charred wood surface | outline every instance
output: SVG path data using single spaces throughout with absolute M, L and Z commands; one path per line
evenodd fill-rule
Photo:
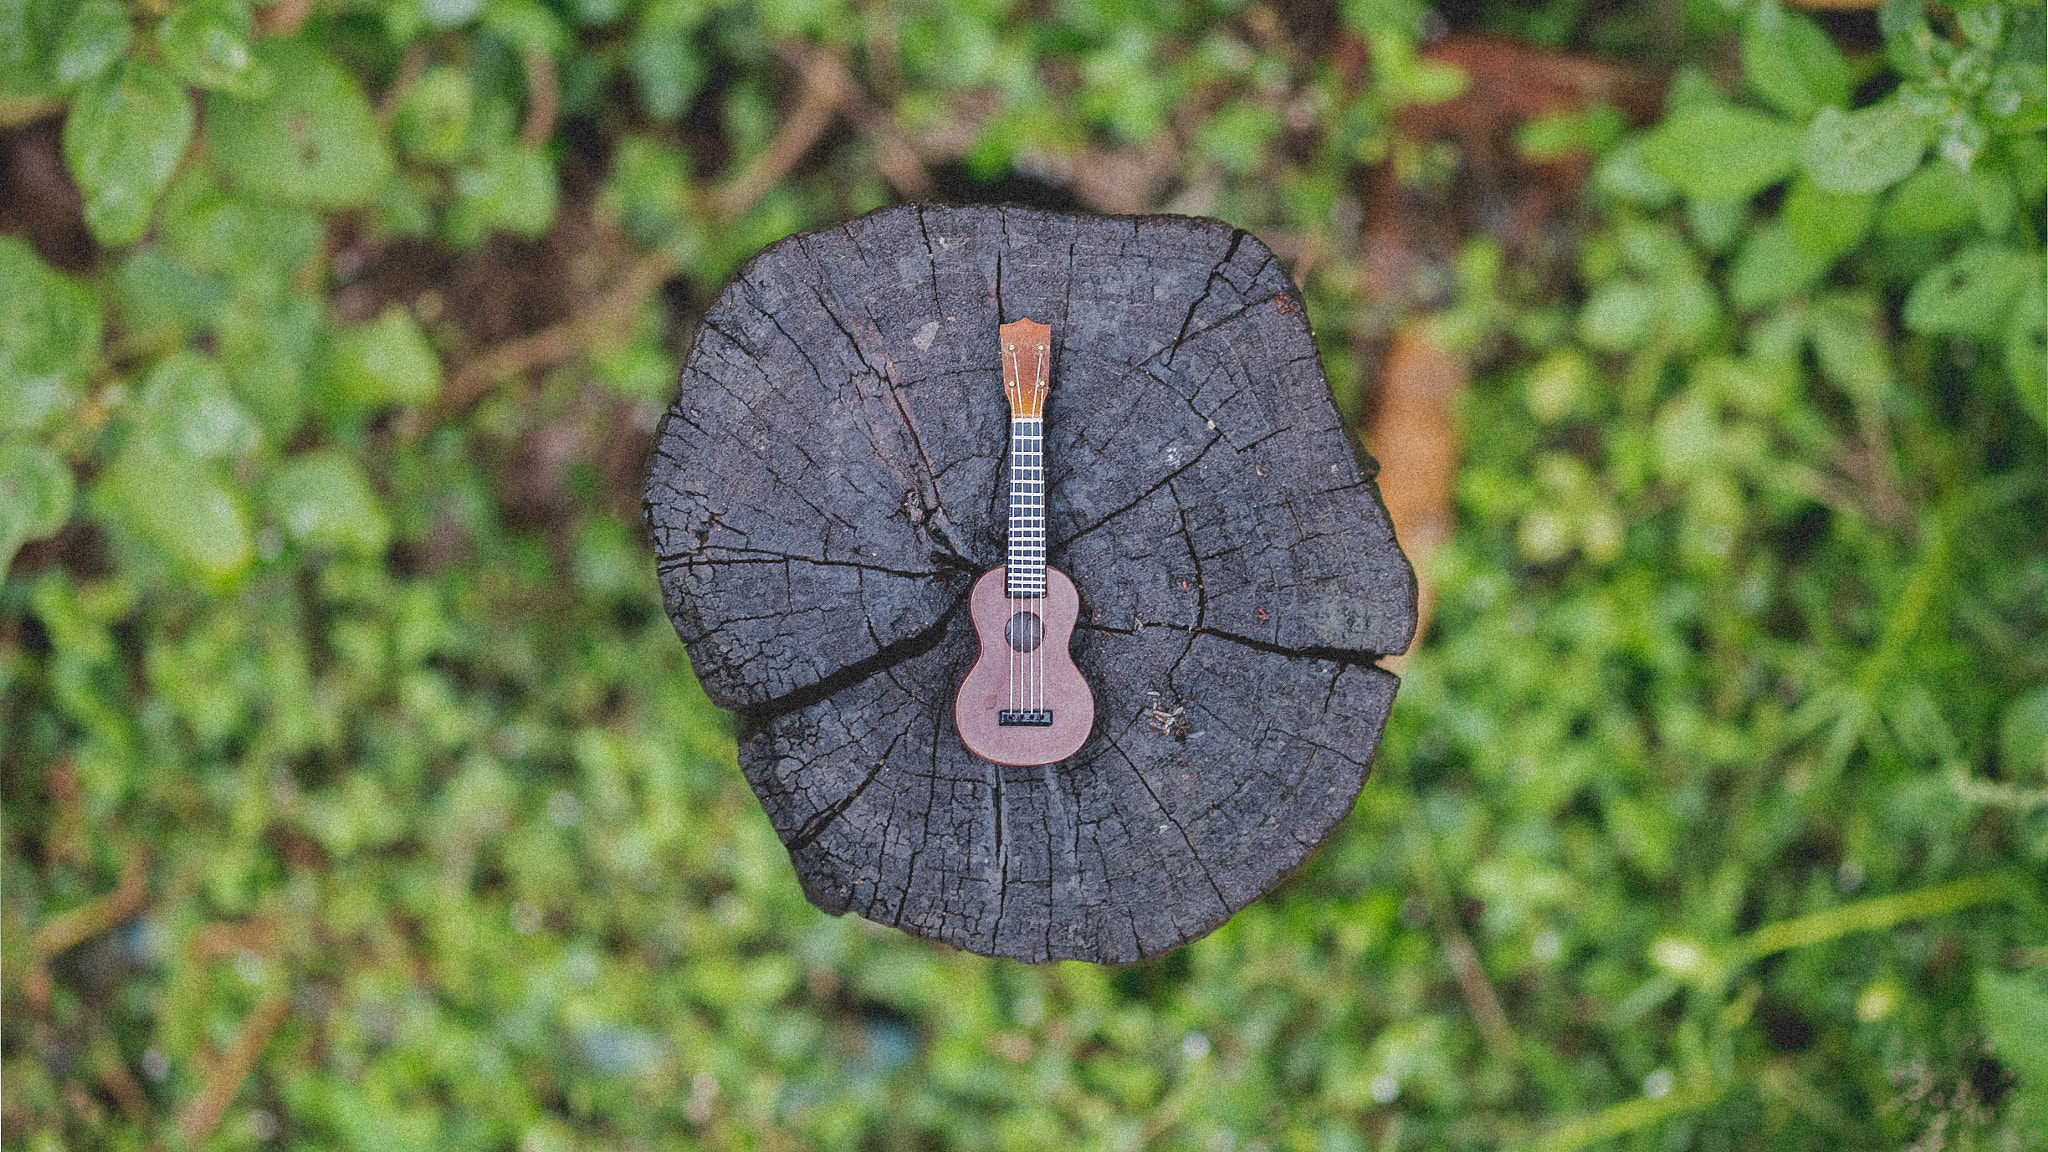
M 1362 788 L 1397 682 L 1374 661 L 1406 647 L 1415 622 L 1415 586 L 1363 458 L 1333 407 L 1297 290 L 1258 239 L 1211 219 L 1074 217 L 1017 208 L 901 206 L 779 242 L 749 261 L 705 316 L 649 469 L 646 511 L 669 613 L 710 698 L 739 715 L 740 761 L 813 901 L 987 955 L 1126 963 L 1198 938 L 1276 884 L 1326 837 Z M 1083 603 L 1072 654 L 1096 694 L 1097 726 L 1076 756 L 1045 767 L 1003 768 L 968 753 L 951 725 L 952 694 L 976 653 L 964 601 L 977 575 L 1004 560 L 1006 418 L 995 332 L 1000 323 L 1027 317 L 1052 324 L 1055 360 L 1046 414 L 1049 562 L 1072 576 Z

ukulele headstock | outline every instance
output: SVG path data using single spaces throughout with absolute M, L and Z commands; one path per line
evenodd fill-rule
M 1044 400 L 1047 393 L 1051 358 L 1049 325 L 1028 319 L 1023 319 L 999 326 L 999 331 L 1004 387 L 1013 420 L 1042 418 Z

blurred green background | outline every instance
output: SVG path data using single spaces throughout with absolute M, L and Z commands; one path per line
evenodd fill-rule
M 1987 0 L 1807 13 L 1753 0 L 1185 0 L 1180 3 L 976 0 L 0 0 L 0 782 L 4 787 L 0 1136 L 8 1148 L 742 1149 L 2043 1148 L 2048 1117 L 2048 394 L 2043 365 L 2043 6 Z M 643 458 L 697 318 L 740 259 L 779 236 L 916 196 L 1216 215 L 1260 234 L 1300 278 L 1342 409 L 1449 454 L 1450 533 L 1423 566 L 1437 606 L 1358 809 L 1303 871 L 1198 944 L 1126 970 L 991 961 L 813 910 L 735 764 L 730 721 L 702 698 L 661 609 L 637 517 Z M 1407 427 L 1382 407 L 1381 355 L 1399 331 L 1470 367 L 1443 428 Z

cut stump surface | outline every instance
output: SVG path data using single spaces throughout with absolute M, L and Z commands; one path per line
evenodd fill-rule
M 1263 243 L 1214 219 L 1077 217 L 1009 207 L 894 207 L 770 246 L 740 270 L 702 321 L 652 460 L 645 507 L 668 611 L 710 699 L 739 714 L 740 762 L 814 902 L 986 955 L 1130 963 L 1198 938 L 1275 885 L 1326 837 L 1360 792 L 1397 685 L 1374 661 L 1405 649 L 1415 624 L 1415 583 L 1363 458 L 1333 407 L 1298 293 Z M 977 653 L 964 602 L 978 574 L 1004 562 L 1006 417 L 996 339 L 999 324 L 1028 316 L 1051 324 L 1055 357 L 1046 414 L 1049 562 L 1072 576 L 1083 604 L 1072 655 L 1096 694 L 1096 728 L 1073 758 L 1043 767 L 1003 768 L 968 753 L 952 727 L 952 694 Z

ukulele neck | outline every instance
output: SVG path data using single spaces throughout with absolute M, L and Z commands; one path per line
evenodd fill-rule
M 1012 418 L 1011 425 L 1010 509 L 1009 513 L 1006 591 L 1012 597 L 1042 597 L 1045 593 L 1045 525 L 1043 439 L 1043 418 Z
M 1043 446 L 1043 404 L 1050 380 L 1050 326 L 1035 321 L 1019 320 L 999 327 L 1005 392 L 1010 405 L 1010 505 L 1008 525 L 1006 593 L 1012 597 L 1044 597 L 1046 589 L 1045 472 Z

